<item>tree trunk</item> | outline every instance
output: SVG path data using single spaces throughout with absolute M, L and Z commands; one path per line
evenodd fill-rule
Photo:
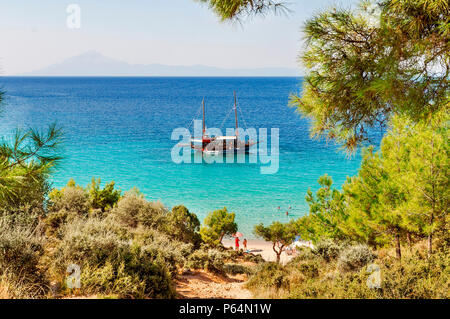
M 279 263 L 280 263 L 280 257 L 281 253 L 277 253 L 277 257 L 276 262 Z
M 412 238 L 411 233 L 408 232 L 407 235 L 408 244 L 410 249 L 412 248 Z
M 428 257 L 431 257 L 432 253 L 432 234 L 431 232 L 428 236 L 427 243 Z
M 428 257 L 431 257 L 432 253 L 432 238 L 433 234 L 431 229 L 430 231 L 430 234 L 428 236 L 427 243 Z M 430 225 L 432 228 L 433 219 L 434 215 L 433 213 L 430 219 Z
M 276 243 L 274 241 L 273 246 L 273 250 L 276 254 L 276 262 L 279 263 L 280 263 L 280 256 L 282 252 L 282 248 L 278 249 L 280 250 L 278 252 L 275 247 L 276 247 Z
M 395 240 L 396 244 L 396 258 L 400 260 L 401 260 L 401 253 L 400 236 L 400 232 L 398 229 L 397 231 Z

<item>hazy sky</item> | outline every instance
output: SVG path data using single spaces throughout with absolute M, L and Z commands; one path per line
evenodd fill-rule
M 36 70 L 90 50 L 95 50 L 107 56 L 135 64 L 146 64 L 157 63 L 171 65 L 192 65 L 199 64 L 229 68 L 288 67 L 297 67 L 297 56 L 301 47 L 300 43 L 301 37 L 300 28 L 303 22 L 314 13 L 336 4 L 347 8 L 355 4 L 358 0 L 288 0 L 289 6 L 294 12 L 289 17 L 269 15 L 265 18 L 258 18 L 245 22 L 243 26 L 220 22 L 216 16 L 204 5 L 192 0 L 70 0 L 0 0 L 0 35 L 2 43 L 0 51 L 0 66 L 2 75 L 18 74 Z M 68 5 L 75 3 L 81 7 L 81 29 L 69 29 L 66 24 L 67 16 L 66 9 Z

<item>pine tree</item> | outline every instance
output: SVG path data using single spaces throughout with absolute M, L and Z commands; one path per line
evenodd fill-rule
M 414 124 L 403 119 L 401 126 L 409 132 L 408 137 L 404 144 L 409 151 L 409 164 L 406 171 L 404 172 L 403 177 L 409 188 L 412 195 L 412 199 L 407 208 L 410 220 L 417 230 L 427 237 L 428 254 L 431 255 L 433 248 L 433 237 L 436 233 L 440 236 L 448 236 L 448 226 L 447 222 L 449 205 L 450 192 L 449 171 L 448 114 L 438 114 L 431 119 L 428 125 L 422 124 Z
M 265 0 L 196 0 L 203 3 L 207 3 L 209 7 L 213 10 L 222 21 L 242 21 L 242 19 L 247 19 L 254 16 L 265 16 L 268 12 L 279 13 L 285 13 L 290 12 L 283 1 Z
M 276 260 L 279 264 L 281 254 L 294 240 L 297 234 L 297 230 L 296 226 L 294 222 L 284 224 L 279 222 L 274 222 L 267 227 L 262 224 L 256 225 L 254 228 L 254 234 L 257 236 L 262 238 L 266 241 L 272 242 L 272 248 L 276 255 Z
M 58 147 L 62 138 L 62 131 L 54 124 L 49 126 L 47 131 L 43 132 L 35 129 L 18 130 L 9 138 L 4 136 L 0 142 L 0 207 L 18 207 L 35 195 L 43 197 L 48 188 L 46 179 L 51 170 L 61 158 L 57 153 Z M 0 92 L 0 102 L 1 104 L 3 92 Z
M 312 119 L 312 136 L 325 136 L 340 143 L 350 152 L 355 151 L 357 146 L 369 139 L 368 130 L 377 126 L 384 128 L 392 117 L 397 114 L 407 115 L 415 121 L 423 120 L 432 114 L 446 108 L 449 96 L 450 49 L 448 16 L 450 16 L 450 8 L 446 0 L 386 0 L 373 5 L 363 1 L 359 10 L 334 9 L 318 14 L 307 22 L 303 30 L 306 36 L 306 48 L 300 59 L 309 72 L 303 82 L 303 89 L 300 96 L 292 96 L 291 105 L 297 108 L 300 113 Z
M 345 224 L 347 216 L 345 206 L 345 201 L 344 194 L 332 187 L 333 181 L 331 177 L 325 174 L 319 178 L 318 182 L 321 187 L 317 191 L 315 195 L 309 188 L 306 198 L 306 201 L 309 205 L 309 215 L 296 221 L 296 223 L 300 233 L 304 239 L 309 239 L 315 242 L 321 239 L 325 238 L 344 239 L 346 236 L 343 230 L 343 225 Z
M 434 116 L 432 120 L 427 123 L 415 124 L 406 117 L 394 117 L 388 134 L 383 138 L 380 151 L 374 154 L 372 149 L 368 151 L 363 160 L 361 168 L 357 176 L 344 185 L 344 190 L 347 198 L 348 206 L 349 221 L 356 236 L 369 242 L 373 239 L 379 244 L 384 244 L 386 239 L 394 240 L 396 249 L 397 257 L 401 258 L 401 237 L 412 233 L 428 237 L 428 251 L 431 256 L 433 234 L 437 232 L 443 236 L 448 232 L 447 221 L 449 196 L 448 133 L 448 116 L 441 113 Z

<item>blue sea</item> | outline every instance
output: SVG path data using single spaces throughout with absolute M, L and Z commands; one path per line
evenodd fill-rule
M 358 154 L 350 158 L 335 145 L 322 140 L 312 140 L 308 130 L 309 122 L 288 106 L 289 94 L 299 92 L 302 78 L 214 78 L 108 77 L 1 77 L 0 86 L 6 94 L 0 117 L 0 134 L 5 136 L 18 127 L 28 127 L 43 128 L 54 121 L 64 130 L 64 142 L 60 152 L 65 157 L 52 176 L 53 187 L 63 187 L 71 177 L 82 185 L 87 185 L 93 177 L 100 177 L 103 182 L 114 180 L 119 188 L 124 191 L 136 186 L 152 201 L 161 200 L 168 208 L 182 203 L 203 220 L 208 212 L 225 207 L 236 213 L 239 230 L 250 238 L 254 224 L 276 221 L 284 222 L 308 213 L 308 206 L 304 199 L 308 188 L 317 189 L 317 179 L 326 173 L 332 176 L 336 187 L 341 187 L 347 177 L 356 174 L 361 160 Z M 199 110 L 203 97 L 206 101 L 207 127 L 220 127 L 233 104 L 233 91 L 237 92 L 238 101 L 247 127 L 262 128 L 279 128 L 279 171 L 274 174 L 261 174 L 261 163 L 239 163 L 229 164 L 187 163 L 177 164 L 172 161 L 171 150 L 177 142 L 171 139 L 171 133 L 175 128 L 188 126 Z M 234 127 L 234 116 L 230 116 L 223 127 Z

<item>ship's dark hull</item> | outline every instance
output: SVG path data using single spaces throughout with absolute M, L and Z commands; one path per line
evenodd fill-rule
M 250 145 L 245 145 L 245 147 L 243 148 L 234 148 L 214 149 L 204 149 L 202 152 L 205 154 L 217 155 L 220 154 L 244 154 L 242 153 L 248 154 L 250 151 Z

